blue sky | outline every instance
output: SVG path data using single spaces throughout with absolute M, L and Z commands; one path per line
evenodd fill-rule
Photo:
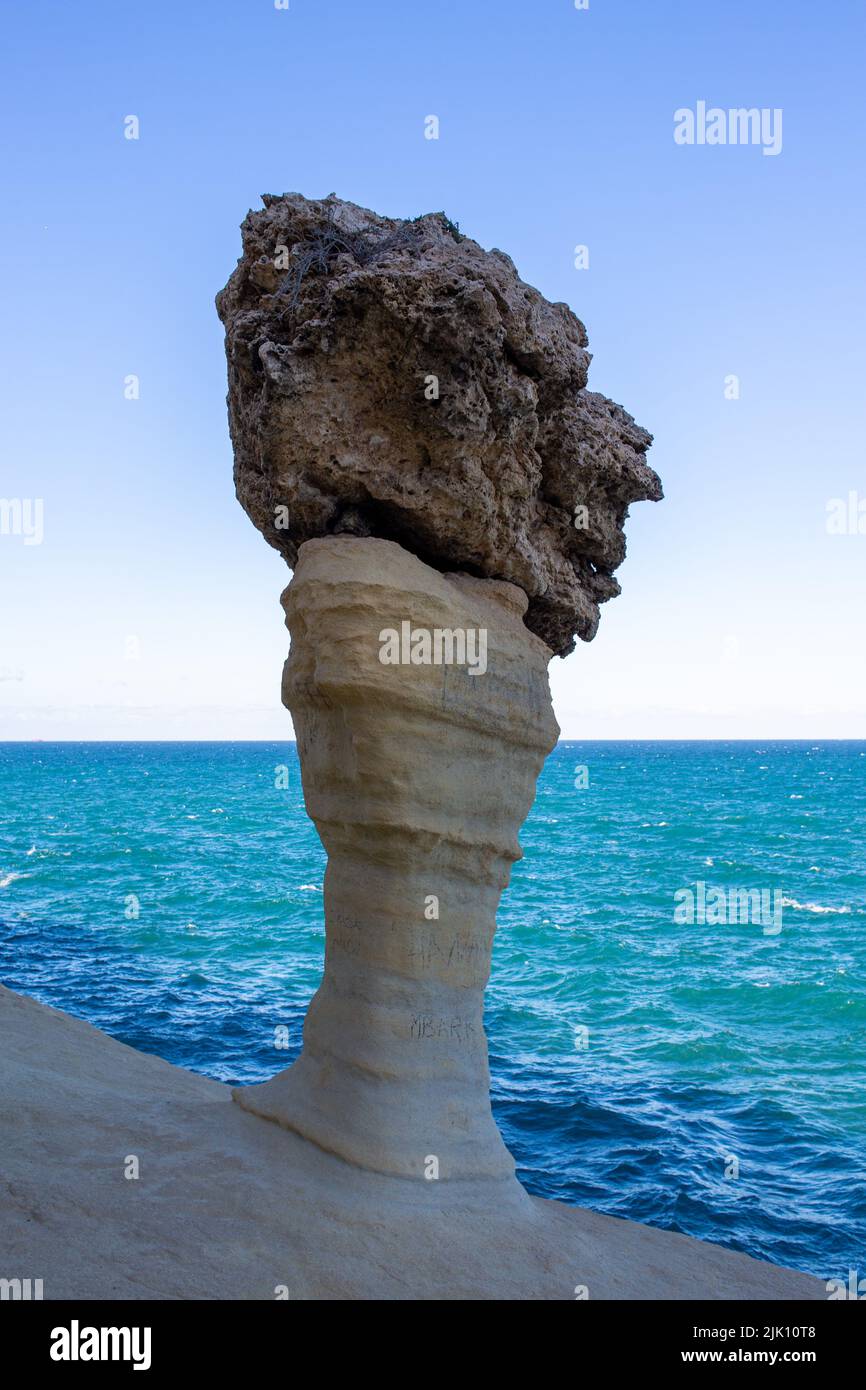
M 0 229 L 5 264 L 0 499 L 43 500 L 43 542 L 27 545 L 11 519 L 0 536 L 0 738 L 276 738 L 290 731 L 278 688 L 287 643 L 278 596 L 289 574 L 233 497 L 222 334 L 212 303 L 239 255 L 238 223 L 263 192 L 336 193 L 392 216 L 443 209 L 484 246 L 501 246 L 548 298 L 567 300 L 587 325 L 594 358 L 589 384 L 621 401 L 657 438 L 650 458 L 665 483 L 666 501 L 633 508 L 620 598 L 603 608 L 599 638 L 551 667 L 555 704 L 565 737 L 866 737 L 866 534 L 827 534 L 827 503 L 853 492 L 866 503 L 864 392 L 864 6 L 845 0 L 828 7 L 799 0 L 670 3 L 554 0 L 437 0 L 292 0 L 286 12 L 268 0 L 71 4 L 49 1 L 6 12 L 0 90 L 6 206 Z M 782 109 L 783 149 L 768 158 L 759 146 L 677 146 L 673 112 L 703 100 L 711 106 Z M 124 117 L 139 116 L 140 139 L 124 139 Z M 574 268 L 575 245 L 589 246 L 589 270 Z M 423 138 L 427 115 L 440 117 L 440 139 Z M 124 399 L 124 378 L 139 377 L 140 399 Z M 739 377 L 739 399 L 725 399 L 725 377 Z

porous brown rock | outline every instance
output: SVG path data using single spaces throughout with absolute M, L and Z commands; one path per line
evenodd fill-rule
M 216 303 L 225 328 L 229 373 L 229 412 L 238 496 L 254 523 L 293 566 L 301 542 L 337 533 L 392 539 L 435 568 L 517 583 L 529 597 L 525 624 L 560 656 L 596 633 L 600 604 L 620 591 L 613 574 L 625 556 L 624 523 L 632 501 L 661 498 L 660 482 L 644 458 L 652 438 L 619 405 L 586 388 L 590 356 L 585 328 L 565 303 L 551 303 L 520 278 L 510 258 L 500 250 L 486 251 L 438 213 L 407 221 L 384 217 L 333 196 L 319 201 L 290 194 L 264 197 L 264 209 L 249 213 L 242 226 L 243 256 Z

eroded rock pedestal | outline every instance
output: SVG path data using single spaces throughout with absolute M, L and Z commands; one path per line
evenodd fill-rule
M 351 1162 L 375 1171 L 421 1178 L 509 1178 L 515 1166 L 492 1119 L 483 1008 L 498 903 L 520 849 L 516 835 L 534 800 L 536 778 L 559 733 L 547 688 L 550 649 L 523 625 L 527 596 L 510 583 L 439 573 L 391 541 L 343 536 L 305 542 L 284 600 L 292 642 L 282 690 L 295 724 L 306 805 L 329 856 L 325 880 L 326 952 L 324 978 L 307 1014 L 301 1057 L 267 1084 L 236 1089 L 235 1100 Z M 419 664 L 386 664 L 391 631 Z M 459 663 L 461 635 L 475 661 Z

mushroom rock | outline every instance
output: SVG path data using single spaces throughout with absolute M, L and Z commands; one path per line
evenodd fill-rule
M 327 850 L 325 967 L 295 1064 L 261 1085 L 230 1089 L 122 1045 L 86 1024 L 0 988 L 0 1109 L 17 1119 L 4 1134 L 0 1243 L 11 1270 L 49 1270 L 52 1299 L 162 1298 L 423 1299 L 827 1299 L 824 1282 L 679 1235 L 528 1195 L 492 1120 L 482 1010 L 497 909 L 543 760 L 558 736 L 546 676 L 551 655 L 594 630 L 597 603 L 611 594 L 628 501 L 660 492 L 642 457 L 649 439 L 619 408 L 585 391 L 585 333 L 573 315 L 521 284 L 504 254 L 484 252 L 437 216 L 395 223 L 331 198 L 317 204 L 289 195 L 246 219 L 243 259 L 218 301 L 226 327 L 238 492 L 249 513 L 296 570 L 283 598 L 292 639 L 283 692 L 295 723 L 306 804 Z M 105 1153 L 147 1152 L 148 1175 L 130 1218 L 127 1183 L 106 1181 Z M 588 529 L 570 525 L 574 506 L 588 508 Z
M 395 540 L 435 569 L 513 582 L 529 597 L 525 624 L 559 656 L 596 634 L 600 604 L 620 592 L 613 573 L 626 555 L 623 528 L 630 502 L 661 497 L 660 481 L 644 460 L 651 438 L 619 405 L 586 389 L 589 356 L 585 327 L 564 303 L 552 303 L 520 279 L 510 258 L 500 250 L 486 251 L 438 213 L 408 221 L 386 218 L 335 197 L 315 201 L 291 194 L 264 197 L 264 209 L 249 213 L 242 226 L 243 256 L 216 303 L 225 328 L 229 375 L 229 414 L 238 498 L 265 537 L 293 566 L 300 543 L 338 533 Z
M 501 1193 L 522 1194 L 490 1109 L 487 1051 L 482 1015 L 499 899 L 520 850 L 516 835 L 532 804 L 538 774 L 558 735 L 546 677 L 549 660 L 595 634 L 599 604 L 619 590 L 611 574 L 625 554 L 622 527 L 630 501 L 662 495 L 644 456 L 651 439 L 620 407 L 585 389 L 588 357 L 584 327 L 564 304 L 551 304 L 521 280 L 502 251 L 486 252 L 437 213 L 409 222 L 387 219 L 333 197 L 319 201 L 272 196 L 243 222 L 243 258 L 216 302 L 225 328 L 237 494 L 253 521 L 296 571 L 283 599 L 292 640 L 282 692 L 294 721 L 306 806 L 329 856 L 324 885 L 326 948 L 323 981 L 308 1010 L 300 1058 L 266 1083 L 235 1089 L 235 1100 L 362 1169 L 398 1176 L 494 1182 Z

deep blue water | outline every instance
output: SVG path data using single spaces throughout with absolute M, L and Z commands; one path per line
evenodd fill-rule
M 830 1278 L 866 1267 L 866 743 L 561 743 L 548 760 L 500 915 L 487 1008 L 495 1115 L 530 1191 L 698 1236 Z M 320 977 L 324 938 L 321 887 L 325 856 L 303 808 L 295 749 L 291 744 L 0 744 L 0 981 L 88 1020 L 124 1042 L 221 1079 L 248 1082 L 269 1076 L 297 1055 L 304 1011 Z M 783 918 L 675 922 L 676 893 L 700 882 L 712 889 L 764 890 Z M 274 1028 L 287 1025 L 290 1048 L 275 1052 Z M 275 768 L 288 766 L 288 789 L 276 789 Z

